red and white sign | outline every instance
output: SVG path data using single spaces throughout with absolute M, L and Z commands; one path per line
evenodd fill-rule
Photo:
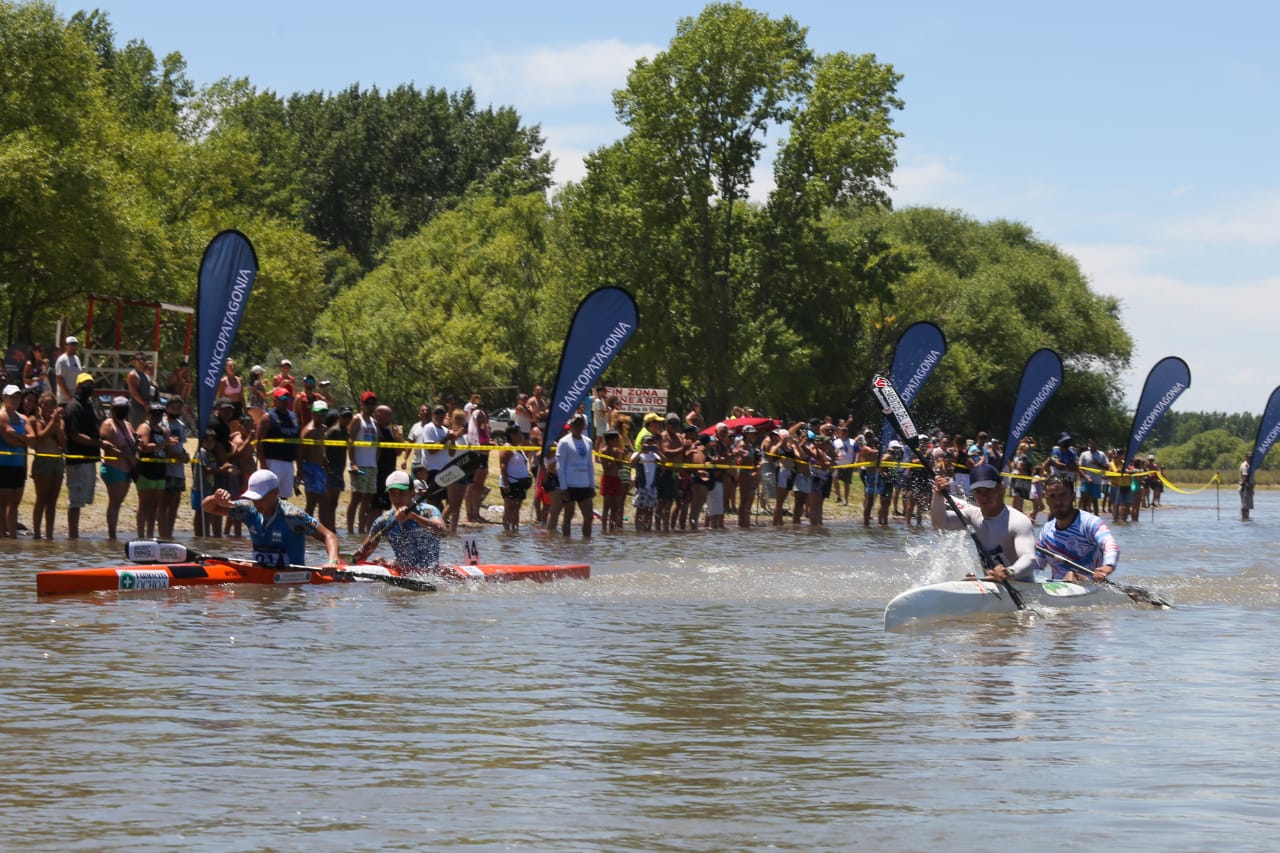
M 658 410 L 666 411 L 668 401 L 668 390 L 655 388 L 605 387 L 606 398 L 616 396 L 619 400 L 621 410 L 632 412 Z

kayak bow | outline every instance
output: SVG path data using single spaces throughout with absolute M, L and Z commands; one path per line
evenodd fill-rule
M 1019 609 L 1000 583 L 985 579 L 968 578 L 961 580 L 947 581 L 914 588 L 901 593 L 889 602 L 884 613 L 885 630 L 893 631 L 943 620 L 992 613 L 1014 612 Z M 1133 605 L 1133 600 L 1122 591 L 1107 585 L 1085 585 L 1060 581 L 1049 581 L 1041 583 L 1010 581 L 1028 608 L 1046 610 L 1108 605 Z

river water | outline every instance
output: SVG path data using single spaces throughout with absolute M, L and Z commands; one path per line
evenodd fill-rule
M 883 631 L 882 607 L 903 588 L 955 576 L 972 563 L 963 535 L 848 526 L 565 540 L 485 529 L 480 556 L 491 562 L 590 562 L 591 580 L 477 586 L 424 594 L 369 583 L 297 588 L 239 587 L 36 599 L 34 569 L 123 563 L 119 546 L 99 541 L 10 543 L 0 582 L 0 767 L 0 848 L 64 850 L 757 850 L 1273 850 L 1280 830 L 1277 666 L 1270 650 L 1280 644 L 1280 493 L 1260 492 L 1254 522 L 1241 524 L 1234 493 L 1223 490 L 1220 519 L 1213 494 L 1166 495 L 1167 507 L 1117 531 L 1123 552 L 1119 579 L 1151 588 L 1179 605 L 1172 611 L 1102 608 L 1040 616 L 1009 614 L 900 634 Z

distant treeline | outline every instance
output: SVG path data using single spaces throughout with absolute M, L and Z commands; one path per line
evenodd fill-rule
M 1181 412 L 1171 411 L 1164 416 L 1148 440 L 1148 447 L 1160 448 L 1154 451 L 1159 463 L 1168 468 L 1206 470 L 1234 473 L 1243 461 L 1245 454 L 1253 449 L 1261 419 L 1261 414 L 1208 412 Z M 1259 467 L 1264 470 L 1277 467 L 1274 463 L 1275 454 L 1269 454 Z

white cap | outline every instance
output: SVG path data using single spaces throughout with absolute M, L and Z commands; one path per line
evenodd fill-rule
M 79 343 L 78 339 L 74 336 L 66 336 L 64 343 L 67 344 L 77 344 Z
M 413 488 L 412 480 L 407 472 L 401 471 L 394 471 L 386 477 L 385 484 L 385 488 L 389 490 L 395 489 L 406 490 Z
M 261 469 L 254 472 L 249 479 L 248 486 L 241 497 L 253 500 L 260 500 L 269 493 L 279 488 L 279 479 L 273 471 L 266 469 Z
M 903 449 L 903 445 L 896 439 L 889 442 L 888 447 L 891 450 L 899 449 Z
M 5 397 L 12 395 L 21 393 L 22 389 L 16 384 L 8 384 L 3 389 L 2 396 Z
M 122 396 L 117 396 L 112 399 L 111 404 L 114 407 L 121 406 L 125 406 L 129 405 L 129 398 Z

